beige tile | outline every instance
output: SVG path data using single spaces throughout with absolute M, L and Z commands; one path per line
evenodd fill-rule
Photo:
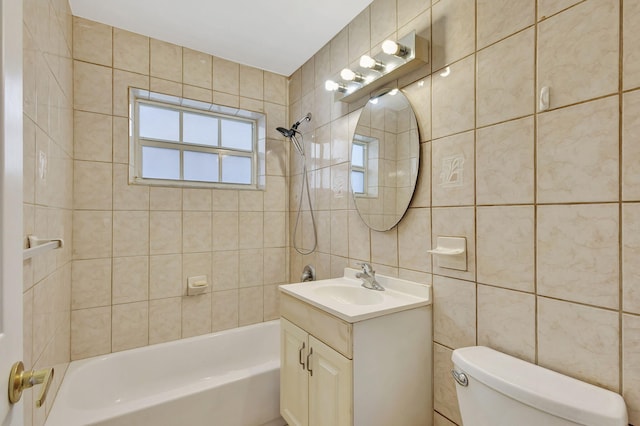
M 149 296 L 149 258 L 146 256 L 138 256 L 134 257 L 118 257 L 113 259 L 113 275 L 112 298 L 112 304 L 118 304 L 136 302 L 148 300 Z
M 640 420 L 640 317 L 631 315 L 623 315 L 623 325 L 622 336 L 623 340 L 622 347 L 622 367 L 623 381 L 622 394 L 627 405 L 630 424 L 637 424 Z
M 288 78 L 288 95 L 289 105 L 293 104 L 301 99 L 302 92 L 302 84 L 301 86 L 302 72 L 300 67 Z M 346 57 L 348 48 L 346 46 L 344 52 L 345 57 Z M 346 58 L 344 62 L 346 63 Z M 345 31 L 343 28 L 343 32 Z
M 474 205 L 475 197 L 474 193 L 475 187 L 474 177 L 475 175 L 474 154 L 475 136 L 473 131 L 444 138 L 432 142 L 432 206 Z
M 434 274 L 444 275 L 450 277 L 471 280 L 475 280 L 476 261 L 475 242 L 475 228 L 474 207 L 455 207 L 451 208 L 435 208 L 431 210 L 432 218 L 432 234 L 431 241 L 432 247 L 437 247 L 437 236 L 450 237 L 461 237 L 466 239 L 467 265 L 467 270 L 463 271 L 440 267 L 438 263 L 438 259 L 436 255 L 432 256 L 432 265 Z
M 431 272 L 431 260 L 427 250 L 431 249 L 430 241 L 431 231 L 431 217 L 429 209 L 414 208 L 410 208 L 398 226 L 398 245 L 399 267 L 418 271 Z
M 265 271 L 264 262 L 264 249 L 252 249 L 250 250 L 240 250 L 238 259 L 239 265 L 238 282 L 239 287 L 249 287 L 261 285 L 264 283 L 264 275 Z
M 197 212 L 185 211 L 182 215 L 183 222 L 182 229 L 183 234 L 182 239 L 183 252 L 187 253 L 211 251 L 212 245 L 212 212 Z
M 357 211 L 351 210 L 348 213 L 348 222 L 349 220 L 348 232 L 349 242 L 348 240 L 349 257 L 363 261 L 370 261 L 371 255 L 370 230 L 360 217 Z M 327 233 L 320 230 L 319 234 L 319 247 L 322 251 L 322 246 L 320 243 L 323 240 L 321 236 Z M 326 215 L 330 217 L 330 213 Z
M 150 211 L 159 210 L 164 210 L 175 211 L 182 210 L 182 189 L 177 188 L 150 187 Z
M 100 161 L 109 162 L 112 158 L 112 117 L 109 115 L 98 114 L 79 111 L 75 111 L 73 120 L 74 128 L 74 158 L 77 160 Z
M 262 212 L 240 212 L 238 217 L 239 219 L 239 227 L 238 240 L 240 249 L 255 249 L 263 247 L 264 235 L 264 220 Z
M 341 210 L 335 210 L 330 212 L 330 219 L 331 239 L 330 250 L 331 254 L 347 257 L 348 255 L 349 246 L 348 231 L 348 212 Z
M 183 254 L 182 258 L 183 262 L 182 267 L 182 281 L 183 295 L 186 295 L 187 289 L 187 281 L 189 277 L 205 275 L 208 281 L 211 279 L 212 275 L 211 253 L 190 253 L 188 254 Z
M 263 320 L 263 311 L 264 307 L 263 294 L 263 286 L 238 289 L 238 314 L 239 326 L 247 325 L 264 321 Z
M 111 256 L 112 238 L 112 211 L 73 211 L 73 259 L 103 258 Z
M 149 251 L 149 212 L 143 211 L 115 211 L 113 214 L 113 257 L 125 256 L 148 255 Z
M 266 71 L 264 73 L 264 99 L 266 102 L 270 102 L 282 105 L 287 105 L 287 80 L 284 76 Z
M 90 209 L 93 210 L 111 210 L 112 206 L 112 200 L 111 181 L 112 177 L 111 164 L 107 163 L 82 161 L 74 161 L 74 181 L 73 185 L 74 193 L 74 208 L 80 210 Z
M 323 85 L 326 80 L 330 77 L 331 71 L 331 49 L 330 43 L 327 43 L 319 49 L 314 55 L 315 77 L 315 87 Z
M 264 284 L 280 284 L 285 283 L 287 278 L 286 273 L 286 248 L 270 248 L 264 250 Z
M 265 285 L 263 290 L 264 294 L 264 321 L 268 321 L 278 319 L 280 318 L 279 303 L 279 285 Z
M 239 237 L 238 214 L 234 212 L 212 212 L 212 248 L 214 251 L 227 250 L 237 250 L 239 247 Z
M 398 28 L 403 26 L 413 19 L 413 18 L 429 8 L 429 2 L 417 0 L 398 0 L 397 5 L 397 14 Z
M 129 123 L 127 118 L 123 117 L 113 117 L 113 125 L 112 129 L 113 137 L 112 141 L 113 161 L 115 163 L 129 164 Z
M 532 292 L 534 291 L 534 274 L 535 214 L 533 206 L 513 206 L 511 207 L 478 207 L 477 212 L 477 278 L 479 282 L 511 289 Z
M 371 32 L 371 38 L 370 42 L 372 47 L 382 42 L 388 38 L 395 40 L 395 36 L 397 16 L 397 0 L 374 0 L 370 6 Z
M 616 391 L 619 385 L 619 346 L 620 334 L 618 313 L 571 303 L 539 297 L 538 302 L 538 363 L 542 366 L 590 383 Z
M 547 203 L 560 202 L 591 202 L 614 201 L 618 199 L 619 186 L 618 173 L 619 154 L 618 129 L 619 113 L 618 96 L 591 102 L 540 115 L 538 121 L 537 175 L 538 201 Z
M 76 360 L 109 353 L 111 352 L 111 306 L 71 311 L 71 359 Z
M 246 211 L 259 212 L 264 210 L 264 195 L 263 191 L 239 191 L 239 211 Z
M 331 189 L 330 204 L 332 210 L 343 209 L 347 208 L 351 196 L 349 188 L 349 175 L 348 164 L 344 163 L 330 167 L 331 178 L 330 191 Z
M 272 140 L 268 139 L 266 143 L 266 159 L 267 175 L 276 176 L 287 176 L 288 168 L 288 154 L 287 150 L 289 141 L 283 140 Z
M 208 89 L 212 89 L 212 56 L 208 55 L 208 54 L 185 48 L 183 50 L 183 83 Z
M 622 64 L 623 70 L 623 82 L 625 90 L 640 87 L 640 53 L 640 28 L 637 23 L 640 22 L 640 4 L 632 1 L 624 2 L 622 29 L 623 27 L 623 38 L 622 42 L 623 48 L 623 60 Z
M 635 313 L 640 313 L 640 265 L 638 261 L 640 254 L 640 204 L 630 204 L 624 203 L 622 209 L 622 283 L 623 289 L 622 298 L 624 311 Z
M 239 95 L 240 76 L 239 78 L 239 64 L 219 58 L 213 56 L 213 90 L 234 95 Z
M 619 2 L 615 0 L 601 0 L 584 2 L 562 13 L 542 22 L 538 26 L 538 94 L 542 87 L 550 87 L 550 107 L 554 108 L 612 93 L 618 90 L 619 67 Z
M 152 300 L 149 303 L 149 344 L 155 344 L 170 341 L 181 339 L 181 318 L 182 314 L 181 310 L 182 302 L 180 297 L 175 297 L 166 299 Z
M 237 289 L 239 284 L 239 253 L 236 249 L 235 251 L 228 251 L 212 252 L 212 276 L 211 281 L 212 291 L 218 291 L 232 289 Z M 262 261 L 257 263 L 262 266 Z
M 348 24 L 348 50 L 349 54 L 348 59 L 349 63 L 359 60 L 360 56 L 368 52 L 371 46 L 370 27 L 370 8 L 367 7 Z M 304 83 L 304 67 L 303 70 L 303 95 L 306 93 Z
M 431 139 L 431 104 L 430 100 L 431 96 L 431 78 L 426 77 L 416 82 L 404 87 L 402 90 L 412 106 L 418 125 L 420 141 L 426 141 Z
M 181 296 L 183 287 L 182 282 L 182 256 L 179 254 L 173 254 L 171 255 L 164 255 L 150 256 L 149 261 L 149 299 L 158 299 Z
M 434 378 L 434 409 L 438 412 L 450 419 L 454 420 L 456 424 L 462 425 L 456 392 L 455 382 L 452 378 L 451 371 L 454 367 L 453 363 L 451 360 L 452 350 L 438 344 L 434 344 Z
M 240 90 L 239 92 L 240 96 L 262 100 L 264 96 L 264 86 L 263 71 L 259 69 L 244 65 L 240 65 L 239 74 Z
M 445 417 L 440 414 L 436 412 L 434 412 L 434 426 L 455 426 L 455 423 L 452 422 Z
M 477 306 L 478 312 L 478 344 L 490 347 L 500 351 L 531 362 L 535 361 L 536 340 L 535 333 L 535 323 L 536 319 L 535 306 L 535 295 L 479 285 Z
M 210 333 L 212 329 L 212 310 L 211 293 L 206 293 L 196 296 L 188 296 L 182 298 L 182 338 L 190 337 Z
M 538 0 L 538 20 L 542 20 L 549 17 L 574 5 L 583 1 L 581 0 Z
M 112 114 L 112 69 L 102 66 L 87 63 L 79 61 L 74 61 L 74 109 L 105 114 Z
M 159 78 L 176 82 L 182 82 L 183 61 L 182 54 L 182 47 L 169 43 L 154 39 L 150 39 L 150 76 Z
M 150 74 L 149 63 L 149 56 L 150 42 L 149 38 L 141 35 L 117 28 L 113 28 L 113 64 L 114 68 L 146 75 Z
M 432 78 L 432 138 L 438 138 L 467 130 L 473 129 L 475 108 L 474 103 L 475 96 L 474 89 L 474 57 L 472 56 L 450 66 L 443 71 L 435 73 Z M 450 2 L 452 0 L 444 0 Z
M 304 98 L 309 96 L 311 91 L 312 93 L 315 88 L 315 58 L 313 55 L 309 60 L 302 65 L 301 70 L 301 93 Z M 353 21 L 349 25 L 349 31 L 351 31 Z M 368 38 L 367 40 L 367 46 L 368 44 Z M 363 48 L 367 49 L 368 47 Z M 367 19 L 368 21 L 368 14 Z
M 227 94 L 228 93 L 213 91 L 213 102 L 214 104 L 226 106 L 235 108 L 239 108 L 240 100 L 239 96 L 235 95 Z
M 181 253 L 182 249 L 182 213 L 178 212 L 150 211 L 150 229 L 149 234 L 150 254 L 154 255 L 161 254 L 170 254 Z
M 210 103 L 212 102 L 213 95 L 212 90 L 194 86 L 190 86 L 185 84 L 183 87 L 183 91 L 182 96 L 187 99 L 191 99 L 203 102 Z
M 148 302 L 141 302 L 131 303 L 113 306 L 112 331 L 112 350 L 113 352 L 145 346 L 149 344 L 148 322 L 149 318 L 149 309 Z
M 264 247 L 285 247 L 288 240 L 288 234 L 286 231 L 286 217 L 287 213 L 279 212 L 264 212 L 264 221 L 265 225 L 264 230 Z
M 114 210 L 149 210 L 149 186 L 145 185 L 136 185 L 128 183 L 128 166 L 121 164 L 113 164 L 113 206 Z
M 533 27 L 508 38 L 482 51 L 477 53 L 477 126 L 483 126 L 534 113 L 534 95 L 535 85 L 534 81 L 535 33 Z
M 233 290 L 219 291 L 212 293 L 212 317 L 213 331 L 218 331 L 238 327 L 238 289 Z
M 640 144 L 636 143 L 638 135 L 640 134 L 640 90 L 623 94 L 622 147 L 622 198 L 626 201 L 633 201 L 640 200 Z
M 73 55 L 74 59 L 101 65 L 108 66 L 112 66 L 112 28 L 113 27 L 75 16 L 73 18 L 73 30 L 74 34 L 73 41 Z
M 452 348 L 456 348 L 475 345 L 476 339 L 476 292 L 475 283 L 435 275 L 433 279 L 433 292 L 434 302 L 433 306 L 434 330 L 434 341 Z
M 182 83 L 169 80 L 162 79 L 152 76 L 150 79 L 150 90 L 156 92 L 160 93 L 174 96 L 181 97 L 183 93 L 183 87 Z
M 212 204 L 212 195 L 211 190 L 205 189 L 192 189 L 185 188 L 183 191 L 183 195 L 182 199 L 183 203 L 183 209 L 193 211 L 210 211 Z
M 330 73 L 339 73 L 341 70 L 349 65 L 349 27 L 347 25 L 334 36 L 330 43 Z M 299 73 L 295 73 L 290 77 L 289 94 L 289 103 L 291 104 L 300 99 L 300 90 L 299 86 L 301 77 Z
M 72 276 L 71 309 L 75 310 L 111 305 L 111 259 L 93 259 L 91 260 L 77 260 L 72 262 Z
M 123 117 L 128 117 L 130 101 L 129 96 L 129 88 L 149 89 L 150 83 L 148 75 L 144 75 L 115 69 L 113 72 L 113 115 Z
M 420 144 L 420 154 L 418 178 L 411 202 L 410 207 L 429 207 L 431 203 L 431 142 Z
M 537 224 L 537 290 L 539 294 L 608 308 L 619 309 L 618 285 L 618 277 L 619 259 L 618 255 L 619 239 L 618 233 L 619 221 L 617 205 L 596 205 L 539 206 Z
M 32 365 L 34 357 L 33 350 L 33 322 L 34 317 L 33 306 L 33 288 L 23 292 L 22 304 L 23 304 L 22 320 L 23 332 L 23 362 L 27 365 Z
M 535 23 L 535 3 L 527 0 L 479 0 L 477 6 L 477 16 L 478 48 L 482 48 L 486 46 L 511 35 L 514 33 Z
M 475 2 L 471 0 L 442 0 L 432 6 L 432 42 L 433 50 L 432 54 L 433 62 L 433 69 L 436 70 L 454 62 L 474 52 L 475 26 Z
M 534 199 L 534 119 L 530 117 L 476 130 L 476 195 L 478 204 L 509 204 L 532 203 Z

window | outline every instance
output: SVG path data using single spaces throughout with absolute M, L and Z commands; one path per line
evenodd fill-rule
M 364 194 L 367 185 L 366 178 L 367 148 L 366 143 L 356 141 L 355 137 L 352 146 L 351 178 L 352 189 L 355 194 Z
M 130 182 L 143 184 L 197 187 L 224 187 L 264 189 L 264 150 L 265 118 L 263 114 L 165 95 L 138 89 L 131 89 L 130 102 Z

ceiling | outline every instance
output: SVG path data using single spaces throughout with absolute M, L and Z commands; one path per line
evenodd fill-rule
M 164 0 L 69 0 L 74 15 L 207 53 L 236 62 L 284 75 L 289 76 L 330 40 L 373 0 Z

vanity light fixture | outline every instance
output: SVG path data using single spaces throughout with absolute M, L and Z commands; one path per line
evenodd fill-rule
M 361 83 L 365 82 L 366 79 L 362 74 L 355 72 L 348 68 L 344 68 L 341 72 L 340 75 L 343 80 L 348 81 L 352 81 L 357 83 Z
M 336 92 L 345 93 L 347 92 L 347 88 L 346 86 L 336 82 L 332 80 L 326 80 L 325 83 L 325 89 L 328 91 Z
M 400 57 L 404 57 L 410 54 L 411 50 L 409 47 L 403 45 L 391 40 L 385 40 L 382 44 L 382 51 L 386 54 Z
M 380 72 L 385 70 L 385 64 L 367 55 L 362 55 L 359 62 L 360 67 L 373 70 L 376 71 L 380 71 Z

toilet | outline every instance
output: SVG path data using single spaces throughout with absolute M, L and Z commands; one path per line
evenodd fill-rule
M 456 388 L 463 426 L 562 426 L 577 425 L 600 426 L 627 426 L 628 422 L 626 406 L 622 397 L 618 394 L 566 376 L 486 347 L 474 346 L 454 350 L 452 357 L 454 368 L 452 375 L 456 383 Z

